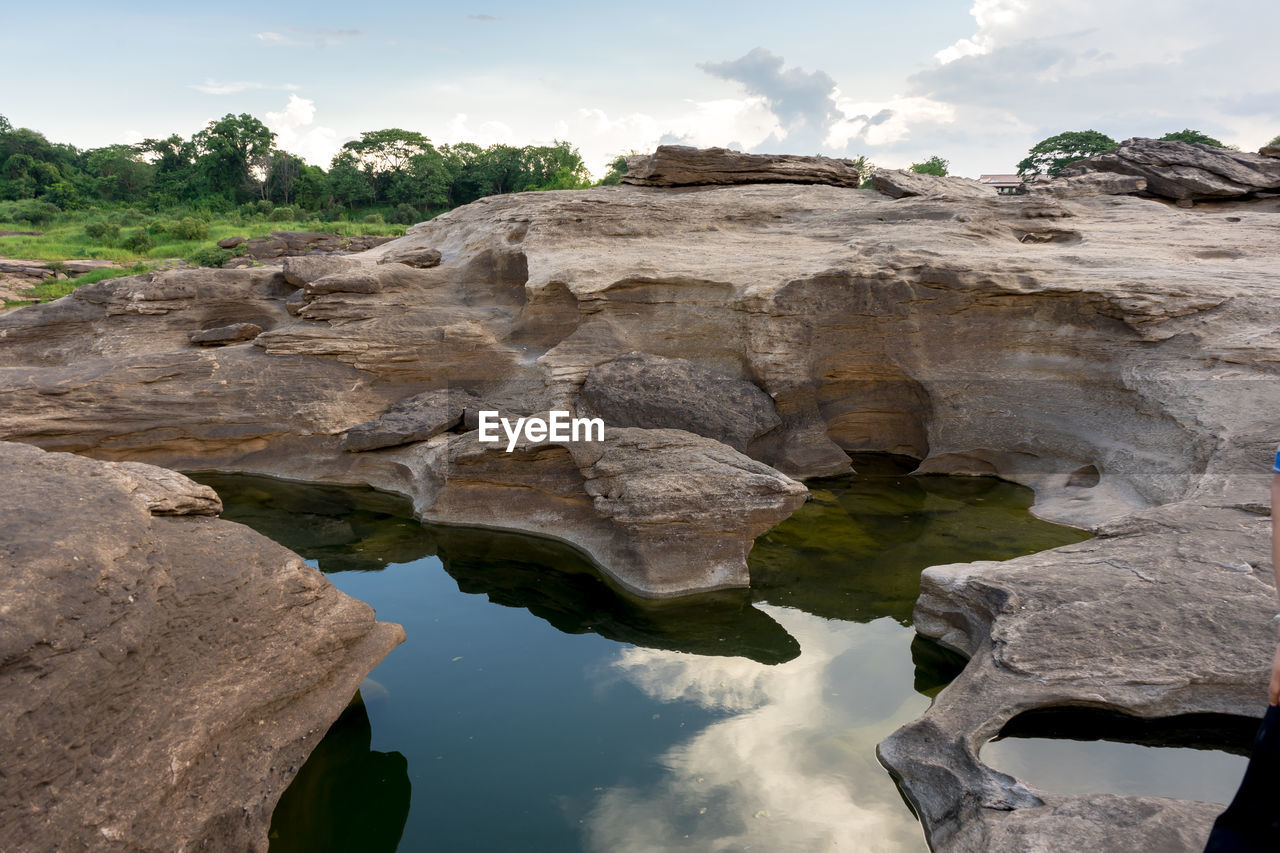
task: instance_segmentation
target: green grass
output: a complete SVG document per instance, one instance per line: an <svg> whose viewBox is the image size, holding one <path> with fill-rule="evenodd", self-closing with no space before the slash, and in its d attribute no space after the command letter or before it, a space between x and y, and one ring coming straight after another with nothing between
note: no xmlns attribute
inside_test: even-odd
<svg viewBox="0 0 1280 853"><path fill-rule="evenodd" d="M29 292L31 299L37 299L42 302L56 299L69 294L78 287L108 279L138 274L145 271L145 265L139 264L131 268L94 270L77 277L64 280L49 279L34 286ZM30 301L11 301L5 300L6 309L31 304Z"/></svg>
<svg viewBox="0 0 1280 853"><path fill-rule="evenodd" d="M256 237L266 235L273 231L309 231L354 236L358 235L401 236L405 231L405 225L355 222L289 221L276 222L261 218L233 214L213 218L209 225L209 237L199 240L180 240L169 234L151 235L155 246L144 253L132 252L116 245L128 234L157 222L181 218L163 214L145 217L134 224L122 226L120 238L110 241L91 238L85 231L85 225L92 220L114 217L77 211L60 214L47 224L34 226L24 222L0 221L0 230L35 230L45 232L39 236L18 236L0 237L0 257L58 261L84 258L103 259L123 263L186 257L198 249L214 245L218 240L234 236Z"/></svg>

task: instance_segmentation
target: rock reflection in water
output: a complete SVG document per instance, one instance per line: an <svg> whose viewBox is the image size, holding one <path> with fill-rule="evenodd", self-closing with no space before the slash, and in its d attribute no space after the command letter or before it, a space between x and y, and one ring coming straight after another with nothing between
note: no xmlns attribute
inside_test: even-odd
<svg viewBox="0 0 1280 853"><path fill-rule="evenodd" d="M419 524L405 501L367 489L315 486L250 476L197 476L220 491L229 519L245 522L317 562L338 586L404 626L409 639L372 674L388 691L369 707L374 746L406 756L413 800L400 846L448 849L732 850L815 851L842 849L924 851L923 832L875 757L875 745L897 726L918 716L963 662L913 634L909 620L922 569L930 564L1017 555L1079 540L1082 534L1028 517L1029 491L993 480L908 477L906 460L862 456L857 476L815 482L816 499L758 542L751 556L753 589L654 603L618 594L580 553L557 542L514 534ZM323 796L309 765L281 804L279 849L287 849L283 827L304 838L307 821L326 828L343 809L347 823L384 819L355 800L345 804ZM369 740L342 748L341 726L323 744L367 757Z"/></svg>

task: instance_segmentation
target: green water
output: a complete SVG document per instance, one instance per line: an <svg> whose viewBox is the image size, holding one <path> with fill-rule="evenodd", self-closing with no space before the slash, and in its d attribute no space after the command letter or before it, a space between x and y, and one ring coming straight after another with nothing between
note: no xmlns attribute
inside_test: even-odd
<svg viewBox="0 0 1280 853"><path fill-rule="evenodd" d="M923 833L873 753L876 744L900 725L920 715L961 662L913 633L909 623L921 568L933 564L1015 556L1081 540L1083 534L1029 517L1030 491L995 479L907 477L911 462L890 456L857 458L858 475L811 482L815 499L757 542L751 556L753 588L654 605L619 596L572 548L533 537L418 524L406 502L371 490L295 484L256 477L200 475L223 496L226 517L250 525L316 563L340 589L375 606L380 618L404 624L408 640L380 665L284 794L272 823L272 851L470 851L841 850L923 851Z"/></svg>

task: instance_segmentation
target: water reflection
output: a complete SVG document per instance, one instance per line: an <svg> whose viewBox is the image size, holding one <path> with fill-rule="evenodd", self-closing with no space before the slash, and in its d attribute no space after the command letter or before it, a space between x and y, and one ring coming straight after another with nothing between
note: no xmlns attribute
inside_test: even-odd
<svg viewBox="0 0 1280 853"><path fill-rule="evenodd" d="M359 692L300 769L273 812L270 834L272 852L339 853L358 850L368 853L390 853L398 848L410 809L411 789L406 758L400 753L371 751L372 730L363 699Z"/></svg>
<svg viewBox="0 0 1280 853"><path fill-rule="evenodd" d="M917 717L963 662L914 634L909 622L921 569L931 564L1013 556L1079 540L1082 534L1031 519L1028 490L993 480L909 477L902 459L863 457L855 461L860 475L815 482L815 499L758 542L751 556L753 589L650 604L617 593L579 553L558 543L515 534L420 525L402 500L370 490L288 483L261 477L199 475L223 496L226 517L246 523L315 561L342 590L373 605L381 618L404 624L408 640L373 671L386 693L368 706L363 738L345 739L343 723L323 741L327 749L366 761L372 747L408 758L409 818L368 817L359 800L325 793L321 779L346 770L320 750L282 803L275 849L288 849L286 837L314 838L306 824L376 820L404 826L403 849L772 850L924 850L923 832L874 756L874 746L901 723Z"/></svg>
<svg viewBox="0 0 1280 853"><path fill-rule="evenodd" d="M818 851L848 849L897 851L926 849L920 829L875 759L874 746L900 724L919 716L929 701L912 690L911 632L891 619L878 619L850 631L846 625L788 608L761 606L800 642L804 654L788 663L770 668L739 659L714 659L641 648L619 650L611 669L660 702L685 700L728 715L659 756L662 778L647 786L616 786L603 793L585 822L586 848L600 851L721 850Z"/></svg>
<svg viewBox="0 0 1280 853"><path fill-rule="evenodd" d="M1259 723L1257 719L1226 715L1199 714L1147 720L1100 709L1067 707L1034 710L1015 717L1002 730L998 738L985 745L980 756L986 764L1046 790L1066 794L1111 793L1229 803L1243 775Z"/></svg>

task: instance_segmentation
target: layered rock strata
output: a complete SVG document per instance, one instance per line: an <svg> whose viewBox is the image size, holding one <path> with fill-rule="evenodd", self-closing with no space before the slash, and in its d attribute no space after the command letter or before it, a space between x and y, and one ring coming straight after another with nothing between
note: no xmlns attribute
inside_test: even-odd
<svg viewBox="0 0 1280 853"><path fill-rule="evenodd" d="M372 608L342 594L295 554L240 525L214 518L222 507L214 491L172 471L134 462L107 463L0 441L0 462L7 483L0 496L0 653L0 848L13 853L73 849L143 851L211 849L267 851L271 810L299 767L375 664L404 638L399 626L375 621Z"/></svg>
<svg viewBox="0 0 1280 853"><path fill-rule="evenodd" d="M1136 138L1124 141L1116 149L1074 164L1061 174L1065 177L1102 173L1112 173L1145 179L1148 193L1172 199L1188 201L1246 197L1260 192L1271 193L1280 192L1280 159L1263 151L1255 154L1202 144Z"/></svg>
<svg viewBox="0 0 1280 853"><path fill-rule="evenodd" d="M1037 515L1098 530L1097 540L1008 563L939 568L926 573L919 628L973 657L925 718L885 744L884 754L941 850L1024 849L1032 838L1054 838L1060 849L1095 849L1096 827L1129 826L1189 850L1207 832L1210 807L1123 797L1055 798L985 769L979 747L1011 716L1033 706L1085 703L1147 716L1189 712L1260 713L1273 640L1262 615L1274 609L1265 520L1268 463L1279 435L1280 269L1272 239L1280 204L1268 199L1183 209L1121 193L1134 183L1082 182L1066 192L1003 197L944 179L898 200L868 189L792 184L655 188L631 186L489 198L442 216L371 252L269 270L181 271L90 284L65 300L0 317L0 432L13 439L102 457L375 485L410 496L423 517L545 532L579 545L627 588L655 596L746 582L736 561L756 532L785 517L801 494L792 479L848 471L848 451L885 450L922 458L921 471L1001 476L1035 488ZM342 438L414 394L457 388L512 418L561 409L578 415L607 410L605 443L479 444L472 414L429 440L349 454ZM629 395L673 361L707 393ZM241 322L264 329L252 342L197 349L188 334ZM424 268L396 261L433 250L440 264ZM612 389L599 378L634 361Z"/></svg>

